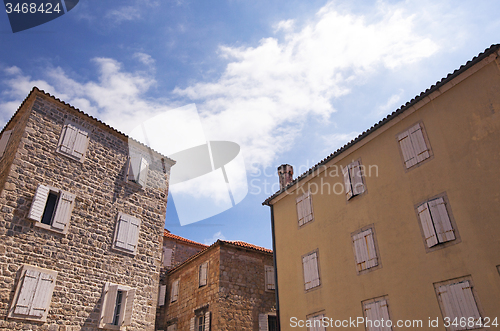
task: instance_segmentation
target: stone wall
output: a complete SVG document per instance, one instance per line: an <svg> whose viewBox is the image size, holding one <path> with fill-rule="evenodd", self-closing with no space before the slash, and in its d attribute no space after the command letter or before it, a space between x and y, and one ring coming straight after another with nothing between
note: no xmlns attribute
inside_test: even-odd
<svg viewBox="0 0 500 331"><path fill-rule="evenodd" d="M180 242L173 239L165 238L164 242L164 246L168 248L172 249L172 267L182 263L192 256L198 253L206 247L199 246L195 246L185 243Z"/></svg>
<svg viewBox="0 0 500 331"><path fill-rule="evenodd" d="M9 173L5 178L6 184L0 195L0 235L4 236L0 244L0 330L97 330L104 284L110 282L136 288L131 326L127 330L154 330L154 324L161 255L161 249L166 208L167 190L153 189L159 179L167 179L161 162L151 162L148 181L153 183L144 189L125 181L125 171L129 154L127 137L98 122L45 94L35 91L36 98ZM19 272L23 264L31 265L57 271L58 273L46 323L10 319L6 318L18 282ZM77 195L67 235L34 226L35 222L26 218L36 190L40 183L59 188ZM68 119L89 128L91 132L84 162L79 162L55 152L64 122ZM142 220L136 256L113 249L113 239L119 211Z"/></svg>

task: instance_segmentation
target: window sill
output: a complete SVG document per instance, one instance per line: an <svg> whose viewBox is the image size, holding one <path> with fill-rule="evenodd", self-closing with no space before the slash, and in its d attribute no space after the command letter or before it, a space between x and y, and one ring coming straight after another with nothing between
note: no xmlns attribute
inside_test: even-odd
<svg viewBox="0 0 500 331"><path fill-rule="evenodd" d="M83 163L85 159L85 156L84 156L80 158L74 156L61 151L58 147L56 150L57 153L70 159L78 162Z"/></svg>
<svg viewBox="0 0 500 331"><path fill-rule="evenodd" d="M34 226L40 228L57 233L65 235L67 234L69 226L66 226L64 230L60 230L51 226L51 225L46 224L36 221L29 219L33 222L34 222Z"/></svg>

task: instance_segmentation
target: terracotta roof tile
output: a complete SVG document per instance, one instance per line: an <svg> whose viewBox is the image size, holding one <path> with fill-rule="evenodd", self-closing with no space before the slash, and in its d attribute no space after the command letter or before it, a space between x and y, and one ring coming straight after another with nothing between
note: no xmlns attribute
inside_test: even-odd
<svg viewBox="0 0 500 331"><path fill-rule="evenodd" d="M256 250L265 252L273 254L272 253L274 252L272 250L262 247L251 244L241 241L227 241L221 240L219 241L229 243L231 244L242 247Z"/></svg>
<svg viewBox="0 0 500 331"><path fill-rule="evenodd" d="M209 246L193 241L170 233L166 230L164 230L164 237L165 237L180 241L194 245L195 245L206 248L209 247Z"/></svg>

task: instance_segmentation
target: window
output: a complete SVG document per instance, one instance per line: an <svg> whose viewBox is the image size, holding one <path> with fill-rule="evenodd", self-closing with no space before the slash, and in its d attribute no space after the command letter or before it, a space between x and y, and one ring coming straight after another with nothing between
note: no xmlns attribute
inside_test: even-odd
<svg viewBox="0 0 500 331"><path fill-rule="evenodd" d="M445 199L445 195L431 200L430 200L418 206L417 210L419 217L421 226L426 243L427 248L430 248L439 244L448 242L456 239L455 233Z"/></svg>
<svg viewBox="0 0 500 331"><path fill-rule="evenodd" d="M35 225L47 229L64 233L67 233L72 210L74 205L75 195L68 192L51 187L42 185L39 185L36 192L29 211L28 218L36 221Z"/></svg>
<svg viewBox="0 0 500 331"><path fill-rule="evenodd" d="M352 240L353 244L356 263L358 273L361 271L366 270L378 266L379 264L375 242L372 227L364 230L359 231L352 236Z"/></svg>
<svg viewBox="0 0 500 331"><path fill-rule="evenodd" d="M127 181L136 183L143 187L146 185L149 166L149 162L143 157L139 155L129 157L127 176Z"/></svg>
<svg viewBox="0 0 500 331"><path fill-rule="evenodd" d="M166 291L167 285L160 285L159 290L158 302L158 306L164 306L165 304Z"/></svg>
<svg viewBox="0 0 500 331"><path fill-rule="evenodd" d="M99 328L118 330L122 330L122 327L130 325L131 323L135 290L127 286L119 285L110 283L106 283L104 287L103 296L99 321Z"/></svg>
<svg viewBox="0 0 500 331"><path fill-rule="evenodd" d="M71 122L67 122L63 127L62 131L56 151L61 153L69 157L78 161L83 162L87 148L89 139L89 131Z"/></svg>
<svg viewBox="0 0 500 331"><path fill-rule="evenodd" d="M134 254L136 253L139 235L140 229L140 220L132 216L121 213L118 213L118 219L114 239L114 248L125 252Z"/></svg>
<svg viewBox="0 0 500 331"><path fill-rule="evenodd" d="M307 255L302 258L304 275L304 282L306 291L313 288L320 286L320 280L318 266L317 253L316 251Z"/></svg>
<svg viewBox="0 0 500 331"><path fill-rule="evenodd" d="M274 267L272 266L265 266L265 289L268 290L275 290L275 284L274 271Z"/></svg>
<svg viewBox="0 0 500 331"><path fill-rule="evenodd" d="M345 168L342 168L344 179L345 189L347 200L348 200L357 195L360 195L365 192L365 186L363 180L363 170L362 166L359 161L354 161L346 166Z"/></svg>
<svg viewBox="0 0 500 331"><path fill-rule="evenodd" d="M20 277L8 315L9 318L14 318L38 321L46 321L47 316L56 280L57 275L56 271L41 268L27 265L23 265Z"/></svg>
<svg viewBox="0 0 500 331"><path fill-rule="evenodd" d="M208 310L208 306L204 306L206 307L195 310L195 317L191 318L190 323L190 331L210 331L211 321L211 314Z"/></svg>
<svg viewBox="0 0 500 331"><path fill-rule="evenodd" d="M0 142L0 158L2 158L4 154L9 141L11 135L13 130L7 130L9 131L4 131L4 132L1 137Z"/></svg>
<svg viewBox="0 0 500 331"><path fill-rule="evenodd" d="M408 169L422 162L431 156L431 153L428 142L425 136L420 123L417 123L409 129L403 132L398 135L398 140L406 168Z"/></svg>
<svg viewBox="0 0 500 331"><path fill-rule="evenodd" d="M199 267L199 287L201 287L207 285L207 278L208 266L208 262L204 262L206 263L202 263Z"/></svg>
<svg viewBox="0 0 500 331"><path fill-rule="evenodd" d="M172 264L172 254L173 250L171 248L163 247L163 266L166 267L170 267Z"/></svg>
<svg viewBox="0 0 500 331"><path fill-rule="evenodd" d="M313 220L312 201L312 199L309 191L297 198L296 203L297 208L298 222L299 226L301 226Z"/></svg>
<svg viewBox="0 0 500 331"><path fill-rule="evenodd" d="M314 315L307 318L306 327L307 325L308 331L326 331L326 329L323 325L323 322L324 314L314 314Z"/></svg>
<svg viewBox="0 0 500 331"><path fill-rule="evenodd" d="M447 329L452 331L459 330L463 330L480 328L480 326L476 324L481 317L477 303L474 297L471 281L469 277L465 277L461 279L457 279L441 283L434 284L443 317L444 318L449 318L451 324L456 318L458 322L456 325L452 325ZM468 321L471 318L475 319L472 327L467 322L465 326L460 326L460 319L462 318Z"/></svg>
<svg viewBox="0 0 500 331"><path fill-rule="evenodd" d="M363 311L365 319L365 326L367 331L388 331L392 330L392 327L387 326L385 322L389 319L389 313L387 300L383 296L378 298L369 300L363 302Z"/></svg>
<svg viewBox="0 0 500 331"><path fill-rule="evenodd" d="M171 290L170 301L171 303L176 302L178 298L179 286L179 280L177 279L172 283Z"/></svg>
<svg viewBox="0 0 500 331"><path fill-rule="evenodd" d="M264 314L259 314L259 331L277 331L277 320L276 315Z"/></svg>

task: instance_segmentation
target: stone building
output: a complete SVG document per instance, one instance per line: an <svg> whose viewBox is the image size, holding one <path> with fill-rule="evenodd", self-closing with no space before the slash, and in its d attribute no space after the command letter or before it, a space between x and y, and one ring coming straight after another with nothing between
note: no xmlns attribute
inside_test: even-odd
<svg viewBox="0 0 500 331"><path fill-rule="evenodd" d="M270 206L277 275L278 308L281 330L322 330L346 326L358 330L455 330L496 328L500 322L500 224L498 216L500 212L500 45L494 45L416 97L294 180L292 168L285 164L278 169L282 188L263 203Z"/></svg>
<svg viewBox="0 0 500 331"><path fill-rule="evenodd" d="M162 242L167 200L169 171L173 161L138 143L100 121L40 90L35 86L2 131L0 141L0 330L39 330L62 331L107 329L112 330L154 330L158 288L162 254Z"/></svg>
<svg viewBox="0 0 500 331"><path fill-rule="evenodd" d="M163 244L163 267L166 269L170 269L183 262L192 256L203 250L209 246L199 243L190 240L173 234L169 231L165 229L164 231Z"/></svg>
<svg viewBox="0 0 500 331"><path fill-rule="evenodd" d="M159 308L157 323L157 329L168 331L178 330L201 331L235 330L248 331L276 331L276 323L273 260L272 251L261 247L238 241L227 241L219 240L212 245L196 254L167 272L165 279L160 287Z"/></svg>

